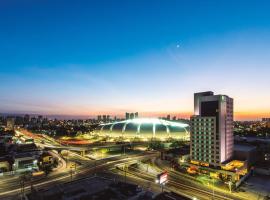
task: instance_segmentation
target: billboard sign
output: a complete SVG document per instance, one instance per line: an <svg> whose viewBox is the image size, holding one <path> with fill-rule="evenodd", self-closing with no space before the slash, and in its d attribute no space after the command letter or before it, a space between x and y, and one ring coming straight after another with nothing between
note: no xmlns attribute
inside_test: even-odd
<svg viewBox="0 0 270 200"><path fill-rule="evenodd" d="M168 172L166 171L164 172L163 172L157 175L157 182L160 184L165 184L168 180Z"/></svg>

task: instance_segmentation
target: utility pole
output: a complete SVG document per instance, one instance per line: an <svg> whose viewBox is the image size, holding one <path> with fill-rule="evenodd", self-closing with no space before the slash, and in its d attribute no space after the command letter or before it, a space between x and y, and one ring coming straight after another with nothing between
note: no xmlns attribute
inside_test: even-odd
<svg viewBox="0 0 270 200"><path fill-rule="evenodd" d="M95 177L96 175L96 169L97 165L97 161L96 158L94 163L94 167Z"/></svg>
<svg viewBox="0 0 270 200"><path fill-rule="evenodd" d="M70 171L71 179L72 182L73 176L72 178L73 172L71 167Z"/></svg>
<svg viewBox="0 0 270 200"><path fill-rule="evenodd" d="M21 200L25 199L24 198L25 182L25 175L23 175L20 179L21 193Z"/></svg>
<svg viewBox="0 0 270 200"><path fill-rule="evenodd" d="M125 163L125 165L125 182L126 184L126 179L127 167Z"/></svg>

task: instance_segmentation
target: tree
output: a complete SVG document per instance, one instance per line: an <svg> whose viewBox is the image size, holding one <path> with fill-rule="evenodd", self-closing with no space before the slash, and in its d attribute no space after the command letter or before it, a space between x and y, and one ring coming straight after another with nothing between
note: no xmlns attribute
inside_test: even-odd
<svg viewBox="0 0 270 200"><path fill-rule="evenodd" d="M164 149L164 144L160 142L162 141L151 141L153 142L149 143L149 148L152 149L156 150L160 150Z"/></svg>
<svg viewBox="0 0 270 200"><path fill-rule="evenodd" d="M174 141L170 144L171 149L172 148L174 148L174 149L183 147L185 144L183 141L176 140Z"/></svg>

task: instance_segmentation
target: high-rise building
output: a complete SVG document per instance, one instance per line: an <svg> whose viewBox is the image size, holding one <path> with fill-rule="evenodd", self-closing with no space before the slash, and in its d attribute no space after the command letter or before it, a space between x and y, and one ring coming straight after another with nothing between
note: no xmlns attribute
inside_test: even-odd
<svg viewBox="0 0 270 200"><path fill-rule="evenodd" d="M134 119L134 113L130 113L130 119Z"/></svg>
<svg viewBox="0 0 270 200"><path fill-rule="evenodd" d="M125 114L126 116L126 120L130 119L130 113L125 112L127 113Z"/></svg>
<svg viewBox="0 0 270 200"><path fill-rule="evenodd" d="M43 121L43 116L41 115L39 115L37 120L39 124L40 123Z"/></svg>
<svg viewBox="0 0 270 200"><path fill-rule="evenodd" d="M138 112L132 113L130 113L126 112L125 117L126 115L126 120L131 119L138 118Z"/></svg>
<svg viewBox="0 0 270 200"><path fill-rule="evenodd" d="M262 121L265 122L270 122L270 118L262 118Z"/></svg>
<svg viewBox="0 0 270 200"><path fill-rule="evenodd" d="M30 120L30 121L32 125L37 123L37 118L36 117L32 117Z"/></svg>
<svg viewBox="0 0 270 200"><path fill-rule="evenodd" d="M15 119L15 125L23 125L24 121L24 118L21 116L16 116Z"/></svg>
<svg viewBox="0 0 270 200"><path fill-rule="evenodd" d="M24 123L29 123L30 119L30 117L27 113L25 116L24 114Z"/></svg>
<svg viewBox="0 0 270 200"><path fill-rule="evenodd" d="M206 165L218 166L222 163L232 158L233 154L233 99L225 95L214 95L214 93L209 91L210 92L194 93L194 116L191 117L191 143L190 148L191 158L191 162Z"/></svg>
<svg viewBox="0 0 270 200"><path fill-rule="evenodd" d="M7 129L10 130L14 130L15 124L15 118L11 117L8 117L7 120Z"/></svg>

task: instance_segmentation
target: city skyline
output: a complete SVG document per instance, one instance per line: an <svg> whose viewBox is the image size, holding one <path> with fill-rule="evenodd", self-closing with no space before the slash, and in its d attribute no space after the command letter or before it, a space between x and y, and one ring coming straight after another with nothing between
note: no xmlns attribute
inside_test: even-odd
<svg viewBox="0 0 270 200"><path fill-rule="evenodd" d="M0 55L0 77L2 81L0 88L0 113L24 113L50 115L91 116L106 114L124 116L125 112L139 112L140 116L165 116L169 114L188 119L193 113L193 93L201 91L218 91L218 94L227 94L234 98L235 111L234 115L236 120L255 120L270 116L269 72L270 50L270 22L269 3L265 1L258 3L240 1L232 5L209 1L202 4L196 1L191 2L177 1L171 4L161 1L150 2L120 1L114 4L104 1L99 3L66 1L49 2L22 1L0 2L0 23L3 31L0 32Z"/></svg>

